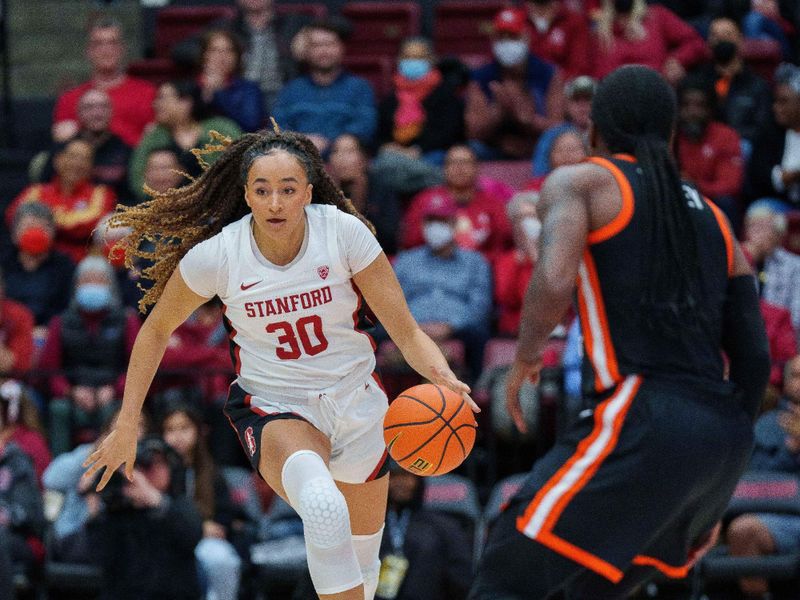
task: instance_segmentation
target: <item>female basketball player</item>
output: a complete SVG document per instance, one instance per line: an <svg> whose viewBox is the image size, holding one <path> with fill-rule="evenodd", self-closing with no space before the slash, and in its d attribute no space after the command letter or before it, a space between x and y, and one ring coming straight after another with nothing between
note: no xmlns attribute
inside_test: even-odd
<svg viewBox="0 0 800 600"><path fill-rule="evenodd" d="M266 482L295 508L303 520L309 570L321 599L372 599L376 586L388 481L383 468L386 455L381 426L388 402L374 373L375 361L372 340L357 328L362 293L412 367L429 380L463 394L475 411L467 386L456 378L435 344L420 330L407 308L397 280L368 225L330 179L312 142L305 135L277 131L249 134L213 149L225 151L192 185L160 194L139 207L123 208L112 224L130 226L134 232L125 241L128 262L140 254L139 243L147 238L157 246L149 257L158 261L143 273L155 282L142 301L142 307L156 302L133 347L121 412L113 430L86 462L90 474L105 468L97 488L102 488L121 464L130 479L134 464L138 414L171 333L199 306L215 295L223 301L237 378L230 389L225 411L252 463Z"/></svg>

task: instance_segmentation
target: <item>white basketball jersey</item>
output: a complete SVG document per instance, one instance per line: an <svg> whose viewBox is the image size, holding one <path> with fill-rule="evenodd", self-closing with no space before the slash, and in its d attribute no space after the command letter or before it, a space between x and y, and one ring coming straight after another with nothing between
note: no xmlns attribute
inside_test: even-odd
<svg viewBox="0 0 800 600"><path fill-rule="evenodd" d="M251 233L251 214L227 226L220 232L222 249L228 257L227 289L218 292L225 305L225 315L239 385L247 392L268 398L271 391L282 396L306 397L308 393L347 383L352 378L354 386L368 379L375 367L374 343L368 334L357 329L362 298L352 281L338 242L337 218L351 218L330 205L312 204L306 207L307 224L305 238L298 256L286 266L271 265L260 254Z"/></svg>

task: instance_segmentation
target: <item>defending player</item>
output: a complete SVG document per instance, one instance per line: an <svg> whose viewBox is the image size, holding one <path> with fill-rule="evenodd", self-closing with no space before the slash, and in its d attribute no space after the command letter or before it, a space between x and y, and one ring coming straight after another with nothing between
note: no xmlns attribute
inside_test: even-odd
<svg viewBox="0 0 800 600"><path fill-rule="evenodd" d="M519 428L524 427L517 394L524 379L538 377L541 353L549 335L566 310L576 289L585 349L584 384L592 389L585 397L587 409L549 453L539 461L492 531L470 599L475 600L544 599L560 593L571 600L623 598L658 570L671 577L683 577L702 551L714 542L717 523L748 460L752 441L752 425L769 376L769 357L753 277L722 213L688 185L682 184L670 153L676 110L674 93L658 73L639 65L617 69L602 82L593 102L591 141L598 158L556 171L545 184L538 207L544 214L539 262L525 298L517 357L508 380L508 407ZM726 381L723 349L729 359L729 377Z"/></svg>
<svg viewBox="0 0 800 600"><path fill-rule="evenodd" d="M435 344L420 330L407 308L401 289L370 228L325 172L319 154L307 137L289 132L262 132L237 139L192 185L157 195L144 205L120 210L111 224L130 226L134 232L125 241L128 261L140 254L140 242L154 239L156 264L144 273L156 283L143 297L143 306L157 302L136 339L129 366L122 408L114 429L87 461L90 473L106 468L98 485L100 489L123 463L127 477L132 475L139 412L170 335L199 306L215 295L223 301L237 376L224 409L254 467L269 485L295 508L303 520L309 570L317 592L324 599L370 600L375 592L387 491L382 421L388 402L374 371L374 347L369 336L357 329L362 294L414 369L428 379L467 396L468 386L457 380Z"/></svg>

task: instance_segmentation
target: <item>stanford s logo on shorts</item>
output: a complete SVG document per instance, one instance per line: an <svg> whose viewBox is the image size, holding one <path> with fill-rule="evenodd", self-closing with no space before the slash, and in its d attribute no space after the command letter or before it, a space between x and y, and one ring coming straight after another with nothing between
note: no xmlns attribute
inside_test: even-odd
<svg viewBox="0 0 800 600"><path fill-rule="evenodd" d="M324 281L327 277L329 273L329 267L326 265L317 268L317 272Z"/></svg>
<svg viewBox="0 0 800 600"><path fill-rule="evenodd" d="M248 426L245 431L245 439L248 450L251 456L254 456L257 448L255 439L254 435L254 431L252 426Z"/></svg>

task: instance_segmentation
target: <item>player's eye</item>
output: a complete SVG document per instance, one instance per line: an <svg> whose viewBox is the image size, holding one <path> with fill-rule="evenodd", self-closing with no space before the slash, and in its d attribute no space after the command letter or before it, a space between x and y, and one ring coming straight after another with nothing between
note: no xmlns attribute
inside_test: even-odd
<svg viewBox="0 0 800 600"><path fill-rule="evenodd" d="M286 195L289 195L294 193L295 191L295 189L291 187L288 187L283 189L283 193Z"/></svg>
<svg viewBox="0 0 800 600"><path fill-rule="evenodd" d="M257 188L255 191L256 195L263 196L267 195L269 193L267 189L263 188Z"/></svg>

